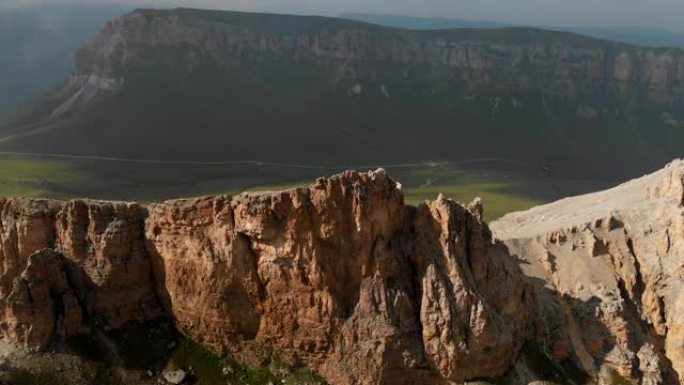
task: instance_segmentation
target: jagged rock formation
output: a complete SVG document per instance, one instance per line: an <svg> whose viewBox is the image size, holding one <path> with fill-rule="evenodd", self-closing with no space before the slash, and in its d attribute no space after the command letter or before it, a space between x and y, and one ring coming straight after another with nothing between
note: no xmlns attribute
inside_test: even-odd
<svg viewBox="0 0 684 385"><path fill-rule="evenodd" d="M40 348L74 334L88 324L116 328L128 320L151 319L165 312L182 332L220 352L226 352L252 365L262 365L275 355L292 365L305 365L324 375L333 384L433 384L487 378L503 383L526 384L539 379L571 384L592 376L607 385L617 374L641 384L676 384L683 372L681 309L684 162L676 162L660 172L609 191L567 200L509 216L493 224L494 238L482 220L482 204L478 199L465 208L445 197L414 207L404 205L400 187L381 170L368 173L347 172L330 178L320 178L312 187L272 193L255 193L172 201L143 208L135 204L77 201L66 203L37 200L1 200L0 334L8 341Z"/></svg>
<svg viewBox="0 0 684 385"><path fill-rule="evenodd" d="M401 191L383 172L364 174L349 173L329 179L321 179L311 188L268 194L246 194L234 198L222 197L165 203L151 207L146 229L153 258L162 265L157 267L159 290L166 293L165 305L177 319L181 329L218 350L242 350L244 342L256 342L277 347L279 351L320 371L334 384L409 383L497 376L506 371L525 339L530 317L523 310L531 299L524 284L499 261L488 259L484 253L488 236L480 221L462 207L443 198L417 208L403 206ZM501 295L506 289L513 299Z"/></svg>
<svg viewBox="0 0 684 385"><path fill-rule="evenodd" d="M54 92L45 96L30 116L0 131L0 150L123 157L127 158L220 161L253 159L283 163L371 164L396 162L498 158L541 164L568 175L617 180L640 174L684 154L684 51L648 48L599 40L572 34L532 29L409 31L387 28L343 19L180 9L172 10L138 10L108 23L98 36L76 53L74 73ZM486 143L483 147L462 146L455 152L453 143ZM424 137L439 137L440 141L424 141ZM357 146L361 135L368 145Z"/></svg>
<svg viewBox="0 0 684 385"><path fill-rule="evenodd" d="M610 370L616 370L624 377L641 384L677 384L684 380L684 324L682 318L684 299L684 161L676 161L659 172L606 191L564 200L524 212L510 214L491 224L492 231L504 242L507 253L520 259L520 265L529 282L536 287L537 319L547 332L544 345L558 362L574 354L588 373L608 377Z"/></svg>
<svg viewBox="0 0 684 385"><path fill-rule="evenodd" d="M510 366L527 337L532 317L523 310L531 304L530 289L515 272L516 266L485 256L489 237L476 204L471 212L444 198L416 208L404 205L400 188L382 171L367 174L349 173L318 181L313 187L282 192L174 201L149 207L149 212L135 204L25 200L2 200L3 315L0 330L6 339L38 348L47 346L52 340L80 332L79 328L94 320L114 329L127 321L159 316L160 304L183 332L218 351L227 351L249 360L260 347L269 346L292 364L304 364L320 372L334 384L420 383L502 375Z"/></svg>
<svg viewBox="0 0 684 385"><path fill-rule="evenodd" d="M44 200L0 199L0 265L0 294L2 298L2 321L0 331L5 338L34 347L46 347L53 339L76 334L87 323L93 322L116 328L131 320L152 318L161 314L151 282L151 264L146 252L143 235L144 209L135 204L76 201L65 203Z"/></svg>

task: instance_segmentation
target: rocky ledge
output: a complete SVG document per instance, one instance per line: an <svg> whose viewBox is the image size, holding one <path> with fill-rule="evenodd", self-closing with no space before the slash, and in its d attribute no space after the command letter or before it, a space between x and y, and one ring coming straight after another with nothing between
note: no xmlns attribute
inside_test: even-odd
<svg viewBox="0 0 684 385"><path fill-rule="evenodd" d="M684 373L682 288L684 248L683 198L684 162L675 162L660 172L607 192L557 203L577 216L556 217L554 204L506 217L492 225L494 236L482 221L482 204L477 200L465 207L443 197L416 207L404 205L401 187L382 170L366 173L349 172L317 180L311 188L172 201L146 207L129 203L0 199L0 332L4 341L41 350L93 327L118 328L130 321L169 316L181 332L215 350L255 366L267 364L263 346L289 365L310 367L333 384L434 384L486 378L515 385L541 380L575 384L592 378L606 384L617 376L643 384L675 384Z"/></svg>

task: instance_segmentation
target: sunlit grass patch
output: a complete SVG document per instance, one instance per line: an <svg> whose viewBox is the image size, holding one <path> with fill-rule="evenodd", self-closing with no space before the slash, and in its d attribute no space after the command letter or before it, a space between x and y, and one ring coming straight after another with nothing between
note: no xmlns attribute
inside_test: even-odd
<svg viewBox="0 0 684 385"><path fill-rule="evenodd" d="M280 191L289 190L308 186L313 182L301 182L297 183L276 184L272 185L264 185L251 187L245 190L247 192L261 192Z"/></svg>
<svg viewBox="0 0 684 385"><path fill-rule="evenodd" d="M181 369L192 373L198 384L203 385L221 385L230 384L253 385L264 385L284 383L290 385L326 385L325 381L319 376L304 368L296 369L282 378L272 373L267 367L255 368L248 368L227 357L218 355L196 342L186 338L182 338L178 347L172 356L169 365L169 369Z"/></svg>
<svg viewBox="0 0 684 385"><path fill-rule="evenodd" d="M64 196L78 184L79 180L76 174L64 163L56 161L31 159L24 159L17 157L0 157L0 196L9 197L45 197L58 198Z"/></svg>
<svg viewBox="0 0 684 385"><path fill-rule="evenodd" d="M474 183L464 182L464 183L452 185L435 185L419 188L409 188L404 191L406 204L416 205L427 200L434 200L442 192L446 197L454 200L464 205L478 197L482 198L484 206L484 216L486 221L495 220L508 213L516 211L528 209L541 203L540 201L518 195L508 191L508 185L501 183Z"/></svg>
<svg viewBox="0 0 684 385"><path fill-rule="evenodd" d="M491 221L511 212L528 209L544 202L532 194L541 178L537 179L529 177L511 171L481 168L468 169L457 165L437 165L428 167L413 168L409 170L400 170L396 177L403 185L405 200L407 204L416 205L428 200L435 200L441 192L448 198L465 205L478 196L482 199L484 206L484 217L486 221Z"/></svg>

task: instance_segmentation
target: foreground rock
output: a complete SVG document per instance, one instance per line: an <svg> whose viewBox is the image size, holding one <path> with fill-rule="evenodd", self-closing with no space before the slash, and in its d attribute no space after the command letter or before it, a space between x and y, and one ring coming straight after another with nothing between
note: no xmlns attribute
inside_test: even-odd
<svg viewBox="0 0 684 385"><path fill-rule="evenodd" d="M117 328L127 321L170 315L182 332L219 352L226 352L248 364L258 366L275 359L293 366L304 365L321 373L332 384L432 384L486 378L517 385L543 379L575 384L591 377L628 377L645 384L677 384L683 363L680 319L682 266L682 163L674 163L662 172L611 191L560 203L507 217L493 224L497 242L482 221L482 203L474 200L467 208L443 197L416 207L404 205L401 190L382 170L368 173L349 172L318 181L311 187L273 193L256 193L173 201L144 208L133 204L78 201L66 203L36 200L0 200L1 313L0 332L6 341L42 349L90 326ZM574 215L559 215L565 204ZM598 199L609 203L591 205Z"/></svg>
<svg viewBox="0 0 684 385"><path fill-rule="evenodd" d="M405 206L400 189L383 171L365 174L347 173L328 179L320 179L313 187L281 192L169 202L151 207L146 233L162 300L183 331L220 351L243 352L270 346L289 359L317 369L332 383L348 384L399 383L431 383L444 379L457 380L501 375L509 368L526 337L525 300L509 304L519 311L505 309L507 299L487 295L499 289L507 289L516 299L527 298L522 280L505 276L507 267L498 261L491 261L484 255L488 234L477 218L460 206L443 198L417 208Z"/></svg>
<svg viewBox="0 0 684 385"><path fill-rule="evenodd" d="M2 321L0 331L5 338L34 347L44 347L54 340L75 334L88 322L96 322L116 329L128 321L158 317L161 313L151 282L151 264L146 252L143 234L145 210L136 204L77 201L65 203L41 200L0 200L0 294L2 298Z"/></svg>
<svg viewBox="0 0 684 385"><path fill-rule="evenodd" d="M660 171L603 192L567 199L519 213L510 214L490 225L494 234L504 242L507 254L517 257L529 283L534 285L537 302L535 319L543 325L545 349L559 362L572 356L576 357L586 372L608 378L614 370L637 384L681 384L684 374L684 161L676 161Z"/></svg>

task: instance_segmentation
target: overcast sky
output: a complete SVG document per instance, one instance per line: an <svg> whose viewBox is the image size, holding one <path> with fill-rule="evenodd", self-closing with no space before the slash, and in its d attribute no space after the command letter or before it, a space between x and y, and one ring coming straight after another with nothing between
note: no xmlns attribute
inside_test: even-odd
<svg viewBox="0 0 684 385"><path fill-rule="evenodd" d="M643 26L669 29L684 32L684 0L183 0L127 0L122 2L130 3L136 6L173 7L180 6L219 9L305 14L335 15L346 12L361 12L443 17L506 22L537 25L574 26ZM14 7L31 4L80 3L90 3L103 4L108 0L0 0L0 7Z"/></svg>

